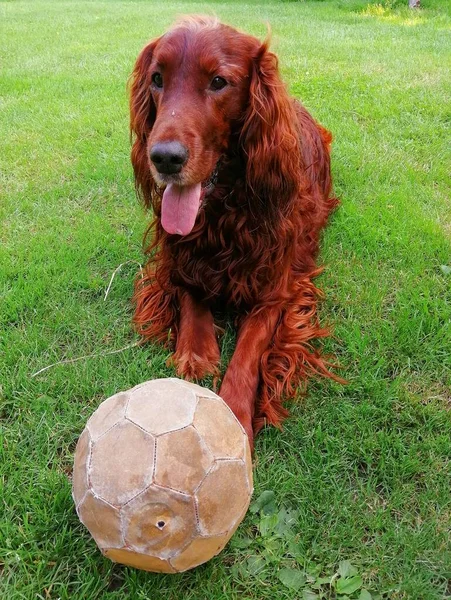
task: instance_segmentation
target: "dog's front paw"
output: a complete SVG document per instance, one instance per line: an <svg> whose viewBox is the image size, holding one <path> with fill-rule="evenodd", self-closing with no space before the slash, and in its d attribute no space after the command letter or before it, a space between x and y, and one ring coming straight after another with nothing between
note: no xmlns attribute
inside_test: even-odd
<svg viewBox="0 0 451 600"><path fill-rule="evenodd" d="M192 348L188 348L178 347L175 353L169 360L170 364L175 366L178 375L183 378L190 380L202 380L206 375L211 375L217 379L219 376L219 368L220 356L219 349L216 344L216 348L204 349L202 353L197 352Z"/></svg>

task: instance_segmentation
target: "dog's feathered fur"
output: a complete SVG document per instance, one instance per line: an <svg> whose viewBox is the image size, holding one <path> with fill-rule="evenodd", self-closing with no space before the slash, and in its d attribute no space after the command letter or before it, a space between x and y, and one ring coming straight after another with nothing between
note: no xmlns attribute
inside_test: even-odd
<svg viewBox="0 0 451 600"><path fill-rule="evenodd" d="M180 375L198 380L209 373L218 375L220 354L215 332L213 314L217 309L233 310L238 317L237 345L219 392L243 424L251 439L264 423L279 425L287 413L281 401L294 395L311 372L331 376L328 365L312 342L328 334L318 323L316 309L319 292L311 280L320 272L316 262L320 232L338 201L331 194L330 155L331 134L317 123L300 103L290 98L279 76L277 59L267 44L208 18L193 17L180 21L169 33L147 45L137 59L131 82L131 129L134 137L132 159L137 187L147 207L152 207L155 219L148 232L147 263L143 275L137 278L135 294L136 307L134 322L141 335L174 346L174 362ZM190 184L205 179L205 168L218 171L216 185L199 210L193 230L186 237L166 233L161 224L161 193L157 184L158 176L148 156L151 145L162 139L177 139L189 148L190 158L186 167ZM197 83L206 69L225 68L233 88L220 95L199 92ZM160 64L166 65L165 78L179 94L152 89L152 71ZM180 117L171 121L175 106Z"/></svg>

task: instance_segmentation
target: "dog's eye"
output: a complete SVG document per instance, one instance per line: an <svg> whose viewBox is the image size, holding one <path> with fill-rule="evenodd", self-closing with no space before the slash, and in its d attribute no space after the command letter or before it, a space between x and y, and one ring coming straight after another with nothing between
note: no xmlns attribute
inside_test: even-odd
<svg viewBox="0 0 451 600"><path fill-rule="evenodd" d="M223 78L219 76L215 76L211 82L210 87L213 90L217 91L222 89L227 85L227 81Z"/></svg>
<svg viewBox="0 0 451 600"><path fill-rule="evenodd" d="M163 86L163 79L162 75L158 72L155 72L152 76L152 81L157 88L162 88Z"/></svg>

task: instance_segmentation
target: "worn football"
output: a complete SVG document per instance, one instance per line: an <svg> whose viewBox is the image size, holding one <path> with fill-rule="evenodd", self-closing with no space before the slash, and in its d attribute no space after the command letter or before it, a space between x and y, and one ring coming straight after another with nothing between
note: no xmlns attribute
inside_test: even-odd
<svg viewBox="0 0 451 600"><path fill-rule="evenodd" d="M73 473L73 496L79 518L89 531L104 555L117 562L149 571L170 573L181 572L204 563L222 550L237 528L248 508L253 488L251 455L247 437L240 423L221 398L206 388L174 378L149 381L105 400L92 415L80 437L76 448Z"/></svg>

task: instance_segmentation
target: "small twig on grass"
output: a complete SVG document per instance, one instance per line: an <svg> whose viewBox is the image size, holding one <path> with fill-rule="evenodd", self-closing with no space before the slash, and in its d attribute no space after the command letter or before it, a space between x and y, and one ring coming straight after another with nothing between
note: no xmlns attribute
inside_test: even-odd
<svg viewBox="0 0 451 600"><path fill-rule="evenodd" d="M107 352L95 353L71 359L67 359L60 361L54 363L43 368L31 375L31 379L43 372L55 366L63 364L68 364L76 362L82 360L110 355L122 352L142 344L142 340L139 340L134 343L123 348L110 351Z"/></svg>
<svg viewBox="0 0 451 600"><path fill-rule="evenodd" d="M142 265L137 261L132 259L120 264L114 271L111 276L110 281L105 293L104 297L104 301L105 301L109 293L113 280L117 273L122 267L123 266L130 263L134 263L138 265L140 268L141 275L143 269Z"/></svg>
<svg viewBox="0 0 451 600"><path fill-rule="evenodd" d="M69 364L91 358L101 357L110 355L120 353L142 344L142 340L139 340L134 343L123 348L104 352L95 353L71 359L67 359L56 362L47 366L32 374L31 379L51 368L58 365ZM114 270L104 296L104 301L106 300L116 274L125 264L136 263L140 268L141 275L143 269L141 264L137 261L132 259L120 264L115 270Z"/></svg>

